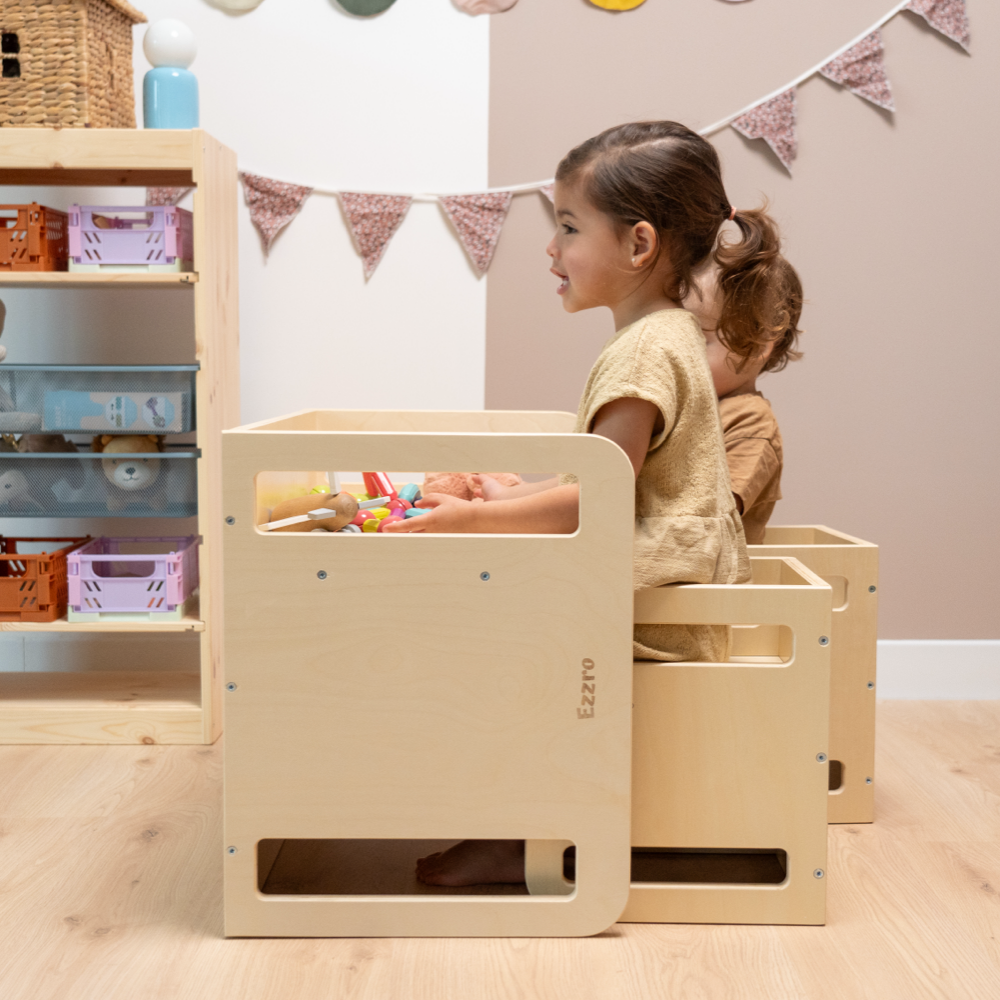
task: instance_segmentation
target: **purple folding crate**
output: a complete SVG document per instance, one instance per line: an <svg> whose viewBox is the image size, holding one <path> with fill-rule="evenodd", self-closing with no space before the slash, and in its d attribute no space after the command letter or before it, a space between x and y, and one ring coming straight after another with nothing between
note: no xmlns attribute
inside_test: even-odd
<svg viewBox="0 0 1000 1000"><path fill-rule="evenodd" d="M69 621L85 622L112 619L141 619L153 621L179 620L184 617L188 603L198 585L198 546L202 540L200 536L125 538L99 537L67 556L69 596L67 617Z"/></svg>
<svg viewBox="0 0 1000 1000"><path fill-rule="evenodd" d="M75 204L69 208L69 270L78 272L131 271L176 272L193 270L193 217L191 212L172 206L82 206Z"/></svg>

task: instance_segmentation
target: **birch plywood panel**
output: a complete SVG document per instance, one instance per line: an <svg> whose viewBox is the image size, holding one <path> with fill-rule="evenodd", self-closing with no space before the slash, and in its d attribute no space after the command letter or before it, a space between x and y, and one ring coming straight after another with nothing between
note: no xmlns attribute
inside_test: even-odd
<svg viewBox="0 0 1000 1000"><path fill-rule="evenodd" d="M825 918L825 880L813 873L826 870L827 735L828 731L830 587L794 559L752 559L753 584L738 586L679 585L637 592L634 617L637 623L722 623L779 627L760 630L756 647L745 639L746 661L720 664L636 661L634 679L632 840L635 848L730 852L749 851L786 852L786 878L779 884L691 884L633 881L623 922L822 923ZM770 649L761 643L772 638L776 644Z"/></svg>
<svg viewBox="0 0 1000 1000"><path fill-rule="evenodd" d="M628 892L631 674L633 473L625 455L605 438L557 433L526 433L523 415L401 413L361 419L379 430L356 431L357 415L327 411L268 423L269 430L238 429L224 433L224 514L236 520L224 530L226 680L237 687L226 695L226 844L237 849L226 860L226 924L229 935L516 936L584 935L602 931L619 916ZM410 467L575 472L581 479L581 528L572 536L266 534L255 529L254 479L260 471ZM571 895L531 896L412 895L264 896L256 889L255 847L261 839L449 840L464 838L502 838L573 842L577 848L577 883ZM582 707L583 674L597 675L594 705Z"/></svg>
<svg viewBox="0 0 1000 1000"><path fill-rule="evenodd" d="M841 763L841 784L829 793L828 817L830 823L866 823L874 820L876 660L878 593L878 546L819 524L798 526L768 526L763 545L749 546L750 555L795 557L835 587L831 634L830 760Z"/></svg>

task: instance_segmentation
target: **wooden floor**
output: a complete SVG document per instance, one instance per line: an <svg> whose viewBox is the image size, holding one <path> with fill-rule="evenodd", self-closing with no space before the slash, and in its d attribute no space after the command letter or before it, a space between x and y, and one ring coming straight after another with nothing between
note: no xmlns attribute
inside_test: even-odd
<svg viewBox="0 0 1000 1000"><path fill-rule="evenodd" d="M227 940L221 937L220 747L0 747L0 996L5 1000L495 1000L924 1000L992 1000L1000 989L1000 702L885 702L879 706L877 823L830 828L829 923L825 928L619 925L598 938L563 940Z"/></svg>

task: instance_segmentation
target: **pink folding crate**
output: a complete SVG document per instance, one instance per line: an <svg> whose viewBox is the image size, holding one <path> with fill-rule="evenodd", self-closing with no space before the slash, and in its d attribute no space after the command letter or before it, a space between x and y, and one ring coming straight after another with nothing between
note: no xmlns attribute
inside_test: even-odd
<svg viewBox="0 0 1000 1000"><path fill-rule="evenodd" d="M193 596L198 584L198 547L202 540L200 536L175 537L116 538L100 537L68 555L69 605L67 615L69 622L89 622L105 620L134 620L167 621L180 620L192 610Z"/></svg>
<svg viewBox="0 0 1000 1000"><path fill-rule="evenodd" d="M193 218L191 212L172 206L82 206L74 204L69 209L69 270L77 272L121 271L177 272L193 270Z"/></svg>

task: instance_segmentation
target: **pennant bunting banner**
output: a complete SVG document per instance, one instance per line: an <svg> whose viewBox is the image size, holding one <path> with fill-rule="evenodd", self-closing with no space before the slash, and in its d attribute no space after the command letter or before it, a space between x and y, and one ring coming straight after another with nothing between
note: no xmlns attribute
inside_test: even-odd
<svg viewBox="0 0 1000 1000"><path fill-rule="evenodd" d="M910 0L906 8L924 18L933 28L969 51L970 43L970 29L965 0Z"/></svg>
<svg viewBox="0 0 1000 1000"><path fill-rule="evenodd" d="M239 175L243 183L246 202L249 208L251 219L259 232L266 256L279 232L297 215L305 201L312 192L312 188L279 181L242 171Z"/></svg>
<svg viewBox="0 0 1000 1000"><path fill-rule="evenodd" d="M363 262L365 279L371 277L414 201L439 203L480 276L489 269L514 193L538 192L554 203L553 179L464 194L376 194L297 185L242 171L240 175L251 217L261 236L265 256L280 230L295 217L312 193L337 196ZM764 139L789 173L797 154L797 121L796 88L818 73L884 109L895 111L892 91L885 66L880 28L904 9L923 17L931 27L969 51L970 31L965 0L900 0L874 25L780 89L699 131L706 137L730 126L749 139ZM147 188L147 205L176 204L191 188ZM459 6L473 13L513 6L513 0L457 0ZM639 2L613 0L622 10ZM383 4L386 0L356 0Z"/></svg>
<svg viewBox="0 0 1000 1000"><path fill-rule="evenodd" d="M146 206L175 206L190 192L195 190L191 187L151 187L146 189Z"/></svg>
<svg viewBox="0 0 1000 1000"><path fill-rule="evenodd" d="M413 200L411 196L339 192L339 199L348 222L358 251L362 258L366 281L374 273L391 239L401 224Z"/></svg>
<svg viewBox="0 0 1000 1000"><path fill-rule="evenodd" d="M750 139L764 139L789 172L797 154L796 113L795 89L791 88L783 93L757 106L732 122L732 127L741 134Z"/></svg>
<svg viewBox="0 0 1000 1000"><path fill-rule="evenodd" d="M889 111L895 111L891 88L884 64L884 52L880 31L875 31L821 68L820 73L825 77L845 87L854 93Z"/></svg>
<svg viewBox="0 0 1000 1000"><path fill-rule="evenodd" d="M512 200L512 191L439 197L439 202L455 229L470 259L480 274L485 273L490 264L507 214Z"/></svg>

